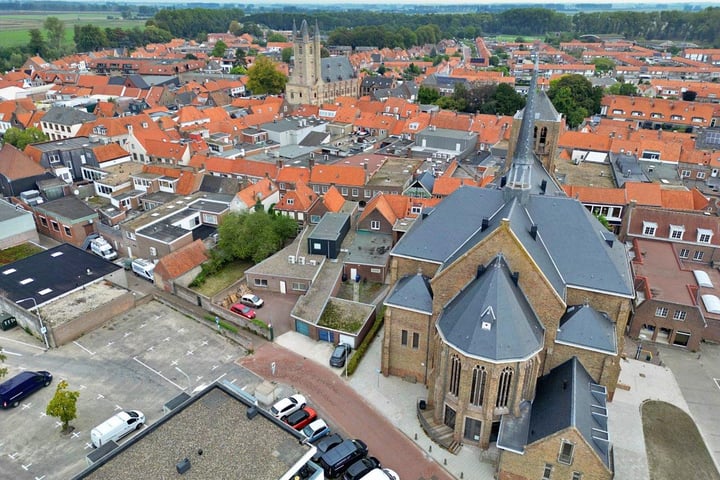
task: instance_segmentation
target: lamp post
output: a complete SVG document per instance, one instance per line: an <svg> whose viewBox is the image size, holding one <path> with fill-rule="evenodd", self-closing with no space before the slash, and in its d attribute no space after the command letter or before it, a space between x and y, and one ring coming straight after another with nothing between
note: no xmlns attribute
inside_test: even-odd
<svg viewBox="0 0 720 480"><path fill-rule="evenodd" d="M34 305L35 312L37 316L39 323L40 327L40 331L43 336L46 345L46 349L50 348L47 336L47 330L42 321L38 307L36 301L34 297L29 297L27 298L21 299L14 302L17 304L27 301L32 301Z"/></svg>
<svg viewBox="0 0 720 480"><path fill-rule="evenodd" d="M188 390L190 389L191 383L189 376L181 369L180 368L176 366L175 369L180 373L185 376L188 382Z"/></svg>

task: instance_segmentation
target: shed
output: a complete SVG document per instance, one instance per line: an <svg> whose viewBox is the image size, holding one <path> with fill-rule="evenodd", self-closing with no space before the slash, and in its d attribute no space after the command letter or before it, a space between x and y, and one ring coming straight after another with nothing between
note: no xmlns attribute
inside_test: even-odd
<svg viewBox="0 0 720 480"><path fill-rule="evenodd" d="M309 254L323 255L331 259L337 258L340 251L341 244L350 228L350 215L345 213L326 213L317 225L308 239L308 250Z"/></svg>

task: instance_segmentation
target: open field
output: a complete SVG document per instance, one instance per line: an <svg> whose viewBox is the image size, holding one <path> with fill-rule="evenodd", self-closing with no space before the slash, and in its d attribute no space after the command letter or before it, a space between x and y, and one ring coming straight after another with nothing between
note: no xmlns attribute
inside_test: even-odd
<svg viewBox="0 0 720 480"><path fill-rule="evenodd" d="M54 16L65 24L65 41L69 43L73 41L74 26L90 24L103 28L110 27L117 27L125 29L132 28L136 26L143 27L146 20L123 20L119 12L80 12L70 13L61 11L57 12L34 12L0 11L0 45L8 47L27 44L30 38L29 30L35 28L43 30L43 23L47 17Z"/></svg>

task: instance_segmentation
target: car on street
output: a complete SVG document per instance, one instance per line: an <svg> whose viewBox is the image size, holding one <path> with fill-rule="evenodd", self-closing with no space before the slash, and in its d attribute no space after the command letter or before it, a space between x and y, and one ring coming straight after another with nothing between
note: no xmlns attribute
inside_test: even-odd
<svg viewBox="0 0 720 480"><path fill-rule="evenodd" d="M317 451L312 458L313 462L317 463L320 459L327 451L343 442L343 437L339 434L336 433L325 437L321 439L315 444Z"/></svg>
<svg viewBox="0 0 720 480"><path fill-rule="evenodd" d="M315 410L309 406L305 406L305 407L287 416L284 421L293 428L297 430L301 430L317 418L317 414Z"/></svg>
<svg viewBox="0 0 720 480"><path fill-rule="evenodd" d="M330 433L330 429L327 425L325 421L321 419L316 419L303 428L301 432L306 438L308 442L312 443L322 438Z"/></svg>
<svg viewBox="0 0 720 480"><path fill-rule="evenodd" d="M334 349L329 361L331 367L343 367L345 364L351 352L351 348L348 344L340 343Z"/></svg>
<svg viewBox="0 0 720 480"><path fill-rule="evenodd" d="M231 311L244 317L248 319L254 319L256 316L256 311L251 308L241 303L234 303L230 308Z"/></svg>
<svg viewBox="0 0 720 480"><path fill-rule="evenodd" d="M51 373L47 371L23 371L17 375L3 382L0 386L0 405L4 408L16 408L22 400L41 388L49 386L52 381L53 377Z"/></svg>
<svg viewBox="0 0 720 480"><path fill-rule="evenodd" d="M307 403L305 397L300 394L296 394L282 399L275 403L270 409L270 413L276 418L283 419L293 413L305 407Z"/></svg>
<svg viewBox="0 0 720 480"><path fill-rule="evenodd" d="M387 468L377 469L372 470L365 475L359 480L400 480L400 476L392 470Z"/></svg>
<svg viewBox="0 0 720 480"><path fill-rule="evenodd" d="M380 462L376 457L369 457L363 458L350 465L343 476L343 480L358 480L362 478L371 471L381 466Z"/></svg>
<svg viewBox="0 0 720 480"><path fill-rule="evenodd" d="M256 308L261 308L264 304L264 300L256 295L252 294L246 294L241 297L240 302L245 305Z"/></svg>

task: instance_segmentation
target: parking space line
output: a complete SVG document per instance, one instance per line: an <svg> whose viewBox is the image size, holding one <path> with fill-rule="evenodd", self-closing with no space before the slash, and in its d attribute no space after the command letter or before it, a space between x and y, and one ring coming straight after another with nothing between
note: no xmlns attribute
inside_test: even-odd
<svg viewBox="0 0 720 480"><path fill-rule="evenodd" d="M720 389L720 379L718 378L713 378L714 381L717 387Z"/></svg>
<svg viewBox="0 0 720 480"><path fill-rule="evenodd" d="M162 374L161 372L154 369L141 361L135 357L133 357L133 361L134 360L165 380L176 387L181 390L186 390L186 387L183 387L177 384Z"/></svg>
<svg viewBox="0 0 720 480"><path fill-rule="evenodd" d="M28 471L29 467L32 466L32 463L30 463L26 465L22 464L21 467L26 471Z"/></svg>
<svg viewBox="0 0 720 480"><path fill-rule="evenodd" d="M47 350L45 348L30 344L20 341L7 337L0 337L0 339L4 342L12 342L20 344L28 347L35 348L39 350L43 351Z"/></svg>
<svg viewBox="0 0 720 480"><path fill-rule="evenodd" d="M78 341L73 341L73 345L74 344L86 352L91 355L93 355L96 353L91 351L77 342Z"/></svg>
<svg viewBox="0 0 720 480"><path fill-rule="evenodd" d="M0 353L7 355L16 356L22 356L22 354L20 353L13 352L3 349L5 348L0 348Z"/></svg>

